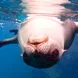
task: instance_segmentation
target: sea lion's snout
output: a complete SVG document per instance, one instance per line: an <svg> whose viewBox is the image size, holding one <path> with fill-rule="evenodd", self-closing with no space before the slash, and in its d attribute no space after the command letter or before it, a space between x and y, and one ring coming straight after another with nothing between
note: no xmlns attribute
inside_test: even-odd
<svg viewBox="0 0 78 78"><path fill-rule="evenodd" d="M28 52L25 51L23 54L23 58L24 60L27 64L37 68L46 68L51 66L57 63L59 59L59 54L60 56L59 52L59 48L56 43L51 41L51 40L48 39L48 37L45 37L41 39L28 40L28 43L27 48Z"/></svg>

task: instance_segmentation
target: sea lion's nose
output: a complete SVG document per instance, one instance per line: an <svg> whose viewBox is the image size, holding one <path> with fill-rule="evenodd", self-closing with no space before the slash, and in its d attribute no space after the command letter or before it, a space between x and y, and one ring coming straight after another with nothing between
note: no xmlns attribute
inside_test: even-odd
<svg viewBox="0 0 78 78"><path fill-rule="evenodd" d="M32 38L28 39L28 43L36 46L42 43L44 43L48 41L48 37L46 36L42 36L44 37L40 37Z"/></svg>

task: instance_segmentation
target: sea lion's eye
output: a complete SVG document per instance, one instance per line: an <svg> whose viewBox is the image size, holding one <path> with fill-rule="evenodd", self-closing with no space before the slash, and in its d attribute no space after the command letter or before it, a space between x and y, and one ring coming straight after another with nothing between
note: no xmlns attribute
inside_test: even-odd
<svg viewBox="0 0 78 78"><path fill-rule="evenodd" d="M25 51L23 54L23 57L24 61L29 62L30 62L30 58L29 57L26 53Z"/></svg>
<svg viewBox="0 0 78 78"><path fill-rule="evenodd" d="M52 53L52 57L53 59L57 59L59 56L59 52L56 48Z"/></svg>

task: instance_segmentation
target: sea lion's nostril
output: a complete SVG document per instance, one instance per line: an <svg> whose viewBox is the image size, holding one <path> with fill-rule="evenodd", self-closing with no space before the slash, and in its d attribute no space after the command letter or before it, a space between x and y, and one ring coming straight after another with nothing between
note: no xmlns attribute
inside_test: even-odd
<svg viewBox="0 0 78 78"><path fill-rule="evenodd" d="M28 39L28 43L33 45L37 45L45 42L48 41L48 37L46 36L38 38Z"/></svg>

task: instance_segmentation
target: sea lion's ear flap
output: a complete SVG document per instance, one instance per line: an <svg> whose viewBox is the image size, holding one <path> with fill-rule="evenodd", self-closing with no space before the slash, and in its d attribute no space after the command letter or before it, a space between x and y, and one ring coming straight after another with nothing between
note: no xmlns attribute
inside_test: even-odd
<svg viewBox="0 0 78 78"><path fill-rule="evenodd" d="M0 47L5 46L3 45L14 44L18 42L18 41L16 36L14 36L14 37L2 40L0 40Z"/></svg>

